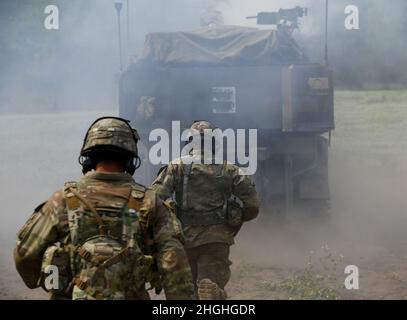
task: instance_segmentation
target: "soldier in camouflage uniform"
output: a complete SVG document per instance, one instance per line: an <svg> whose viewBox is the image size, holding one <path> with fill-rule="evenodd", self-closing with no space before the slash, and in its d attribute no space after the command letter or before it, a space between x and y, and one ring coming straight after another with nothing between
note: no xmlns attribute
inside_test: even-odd
<svg viewBox="0 0 407 320"><path fill-rule="evenodd" d="M147 282L159 292L163 287L167 299L192 299L194 294L191 272L183 245L184 240L181 227L169 204L160 200L154 191L136 183L132 178L138 160L137 149L138 134L124 118L106 117L95 121L88 131L81 152L81 160L84 176L80 181L66 183L64 187L52 195L48 201L37 207L30 218L18 234L18 242L14 252L16 267L26 285L30 288L42 287L51 293L51 299L150 299L145 286ZM48 281L55 265L58 269L58 280Z"/></svg>
<svg viewBox="0 0 407 320"><path fill-rule="evenodd" d="M200 121L193 124L190 130L190 137L194 138L198 136L201 143L195 144L189 155L175 160L162 170L152 187L163 200L168 199L175 195L177 207L177 215L182 224L185 237L185 245L192 271L196 291L199 299L226 299L226 293L224 289L230 277L229 249L234 242L234 237L240 229L242 223L254 219L258 215L259 203L255 187L250 178L242 174L241 169L229 163L217 164L213 162L214 149L212 136L205 133L206 130L212 131L216 128L207 121ZM205 139L212 139L206 146L212 146L212 149L205 153ZM209 155L213 161L202 161L205 155Z"/></svg>

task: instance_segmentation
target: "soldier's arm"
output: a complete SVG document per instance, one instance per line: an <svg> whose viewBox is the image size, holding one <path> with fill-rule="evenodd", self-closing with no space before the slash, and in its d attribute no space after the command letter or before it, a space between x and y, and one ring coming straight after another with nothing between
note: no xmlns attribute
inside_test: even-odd
<svg viewBox="0 0 407 320"><path fill-rule="evenodd" d="M153 183L151 187L157 194L162 200L166 200L172 197L176 184L176 177L175 166L171 164L170 164L162 170L161 171L158 176Z"/></svg>
<svg viewBox="0 0 407 320"><path fill-rule="evenodd" d="M58 227L59 225L58 211L64 210L60 205L63 198L61 192L57 192L45 203L36 208L36 209L29 219L19 232L17 236L17 244L14 250L14 257L16 268L18 272L27 286L32 289L40 286L39 280L41 273L41 265L44 252L48 246L58 241L59 233Z"/></svg>
<svg viewBox="0 0 407 320"><path fill-rule="evenodd" d="M240 174L240 170L236 169L234 176L233 182L232 193L236 196L242 201L243 205L243 221L249 221L254 219L258 216L259 210L259 201L258 196L255 185L252 180L249 176Z"/></svg>
<svg viewBox="0 0 407 320"><path fill-rule="evenodd" d="M156 254L155 254L165 293L167 299L172 300L186 300L193 299L194 293L191 270L189 264L183 245L183 236L181 226L174 213L172 212L168 203L164 203L157 197L157 204L155 214L152 223L152 228Z"/></svg>

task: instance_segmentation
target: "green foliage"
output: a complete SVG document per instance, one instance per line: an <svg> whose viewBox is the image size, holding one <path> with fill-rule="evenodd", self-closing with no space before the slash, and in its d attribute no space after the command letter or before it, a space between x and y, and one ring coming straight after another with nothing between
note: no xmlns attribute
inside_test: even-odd
<svg viewBox="0 0 407 320"><path fill-rule="evenodd" d="M291 300L336 300L340 299L340 288L339 281L337 277L339 263L343 260L343 256L335 257L327 246L323 246L322 249L322 253L318 258L312 251L309 257L306 268L293 274L293 275L279 283L264 282L260 285L266 290L276 292L276 294L283 292L285 297Z"/></svg>

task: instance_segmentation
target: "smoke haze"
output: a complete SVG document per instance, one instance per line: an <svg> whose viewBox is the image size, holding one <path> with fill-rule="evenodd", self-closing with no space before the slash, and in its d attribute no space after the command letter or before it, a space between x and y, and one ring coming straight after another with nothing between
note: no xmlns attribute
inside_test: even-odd
<svg viewBox="0 0 407 320"><path fill-rule="evenodd" d="M81 175L77 157L87 128L93 120L102 115L117 115L118 105L119 56L116 14L112 0L18 0L1 0L0 5L0 163L0 198L2 205L0 268L0 292L5 292L0 298L20 296L22 290L27 290L16 275L11 258L11 252L17 230L26 220L34 207L46 199L66 181L78 179ZM407 204L405 195L407 176L407 117L406 92L402 90L369 92L339 91L335 98L337 128L333 135L330 156L330 178L332 198L332 220L329 226L300 221L293 222L287 226L268 224L262 218L244 227L233 250L233 260L302 265L309 251L327 243L348 258L349 262L362 263L361 258L375 258L381 269L389 268L388 256L397 255L405 262L406 252ZM331 66L334 70L337 84L341 89L407 89L407 18L407 0L359 0L331 0L329 31ZM145 35L149 32L191 30L199 28L202 10L211 9L221 11L225 24L255 26L255 20L246 20L260 11L273 11L298 5L309 8L308 17L301 19L301 30L295 32L294 36L312 59L320 63L323 59L324 1L212 0L130 0L130 33L127 35L126 0L121 14L124 68L141 53ZM344 7L349 4L360 5L361 31L346 31L344 27ZM44 8L50 4L58 5L60 12L60 31L47 31L44 27ZM400 263L399 267L407 276L407 272Z"/></svg>
<svg viewBox="0 0 407 320"><path fill-rule="evenodd" d="M25 0L17 1L3 0L0 5L0 43L1 47L0 102L0 112L64 111L74 109L109 109L117 107L117 86L119 75L119 62L116 12L112 0L66 1L56 0L51 3L57 5L60 12L60 30L50 30L44 28L45 8L51 2L42 0L31 1ZM351 1L331 0L329 15L330 47L331 63L336 72L337 84L346 87L384 88L405 86L407 82L406 75L406 2L398 0L390 2L357 0ZM127 33L127 17L126 0L121 13L121 19L124 68L141 52L145 35L149 32L189 30L198 28L202 11L209 8L220 11L223 15L225 24L255 26L255 20L247 20L246 17L255 15L260 11L275 11L281 8L290 8L297 5L309 8L308 16L301 19L301 30L295 32L295 36L311 58L316 61L322 61L324 52L323 40L325 0L310 1L222 0L215 1L203 0L172 0L170 7L165 0L145 1L129 1L129 33ZM344 8L349 4L357 4L360 10L361 30L346 31L344 27Z"/></svg>

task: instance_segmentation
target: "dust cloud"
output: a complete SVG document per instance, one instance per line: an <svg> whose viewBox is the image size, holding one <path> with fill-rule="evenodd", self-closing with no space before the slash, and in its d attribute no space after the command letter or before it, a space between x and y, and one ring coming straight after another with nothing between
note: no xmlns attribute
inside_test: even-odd
<svg viewBox="0 0 407 320"><path fill-rule="evenodd" d="M65 1L54 0L61 10L61 31L47 31L43 28L44 8L51 1L0 1L0 68L0 182L0 198L2 205L2 221L0 225L0 298L21 298L44 297L37 290L31 297L14 270L11 253L17 231L38 204L46 199L66 181L78 179L82 174L77 159L85 131L92 121L101 115L117 115L117 90L119 74L119 61L117 39L117 19L112 0ZM337 128L332 137L329 168L332 199L331 217L321 221L291 216L284 222L269 219L267 211L263 210L258 220L244 226L232 250L232 260L259 264L303 267L310 252L327 245L338 255L343 255L348 263L365 265L373 260L383 269L390 268L390 257L400 257L399 270L404 269L400 262L407 258L407 196L407 140L405 128L407 124L406 97L403 91L377 93L365 91L357 93L340 91L336 96L336 116ZM364 11L367 1L346 1L332 0L330 35L332 65L342 86L354 88L389 88L391 83L398 88L405 88L407 82L405 70L406 35L405 1L369 1L369 21L361 20L373 28L350 34L343 31L344 7L348 2L358 2ZM166 0L148 1L130 1L130 34L126 35L126 14L122 12L123 50L124 68L142 49L145 33L156 31L192 30L199 27L201 11L208 7L221 11L225 24L255 26L253 21L244 18L260 11L271 11L298 5L309 7L309 16L302 20L303 29L295 33L295 37L307 48L310 56L321 62L323 54L324 1L277 1L255 0L203 1L171 0L172 6Z"/></svg>
<svg viewBox="0 0 407 320"><path fill-rule="evenodd" d="M360 264L373 259L390 268L390 257L395 256L406 258L407 202L406 194L407 186L407 135L402 128L407 124L406 101L406 91L382 91L376 92L360 91L356 92L338 91L336 95L336 119L337 127L332 136L329 166L331 201L331 213L328 219L316 221L305 217L290 216L284 223L266 218L268 213L263 211L258 223L251 223L244 228L239 236L235 250L236 256L244 261L299 266L304 265L311 251L317 252L326 244L336 256L344 255L347 263Z"/></svg>

